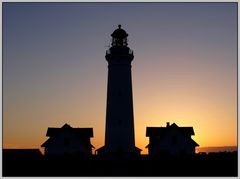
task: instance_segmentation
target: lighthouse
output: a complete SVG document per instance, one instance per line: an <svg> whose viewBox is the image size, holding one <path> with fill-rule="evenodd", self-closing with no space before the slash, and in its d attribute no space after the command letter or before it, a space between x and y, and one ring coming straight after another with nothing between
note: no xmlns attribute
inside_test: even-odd
<svg viewBox="0 0 240 179"><path fill-rule="evenodd" d="M118 155L124 156L139 155L141 150L135 146L134 129L134 120L133 103L132 86L131 67L131 63L134 58L133 52L128 46L127 39L128 35L125 30L122 29L120 24L118 27L111 35L112 39L111 47L106 51L105 57L108 63L108 72L107 95L106 117L105 136L105 145L97 150L97 154L104 154L113 156Z"/></svg>

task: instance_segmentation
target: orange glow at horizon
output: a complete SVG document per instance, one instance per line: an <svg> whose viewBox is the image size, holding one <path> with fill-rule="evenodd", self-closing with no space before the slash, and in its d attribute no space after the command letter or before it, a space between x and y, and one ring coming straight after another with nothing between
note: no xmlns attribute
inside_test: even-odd
<svg viewBox="0 0 240 179"><path fill-rule="evenodd" d="M193 127L195 134L192 138L202 147L213 146L236 146L237 142L236 138L237 134L237 128L233 129L223 125L221 125L221 121L227 118L230 120L229 126L237 126L237 120L236 111L234 105L229 109L229 103L224 105L220 103L217 104L213 101L209 101L208 98L200 98L186 94L177 97L177 94L168 96L160 95L162 94L145 95L146 98L141 98L141 88L137 88L135 84L133 91L134 97L134 112L135 134L135 142L136 146L142 149L142 154L147 154L147 149L145 148L149 141L149 140L146 136L146 127L166 127L166 122L175 123L180 127L188 126ZM73 127L93 127L94 133L94 137L90 139L96 150L97 149L104 145L105 127L105 98L103 95L97 103L89 103L78 101L72 97L69 96L68 102L75 102L75 104L72 103L73 108L66 108L66 105L61 105L57 107L49 109L49 106L46 106L41 110L46 112L39 117L34 111L26 113L19 110L19 116L22 116L30 118L38 118L37 121L41 121L41 129L35 132L35 128L25 123L20 123L11 128L11 131L3 131L6 133L10 133L13 135L4 135L4 139L3 148L40 148L40 146L47 138L45 135L48 127L61 127L66 123L70 124ZM93 112L87 109L91 106L97 109ZM6 112L4 118L11 117L12 114L6 115ZM85 109L79 110L79 105ZM16 132L22 130L20 135ZM97 107L101 105L101 109Z"/></svg>
<svg viewBox="0 0 240 179"><path fill-rule="evenodd" d="M237 123L236 90L232 89L232 93L225 95L224 89L215 92L215 87L213 88L202 84L198 84L190 79L183 84L178 83L179 78L169 80L176 80L176 83L172 82L159 84L155 84L151 86L147 86L141 82L148 77L137 76L136 71L133 71L133 85L134 107L135 141L136 146L142 149L142 154L147 154L146 147L150 140L146 136L146 127L166 127L166 122L175 123L180 127L188 126L193 127L195 134L192 138L202 147L213 146L237 146ZM62 91L58 94L54 96L50 96L50 103L43 106L44 101L35 101L34 105L31 103L26 103L24 107L15 103L18 108L14 108L17 116L7 110L4 113L4 120L14 119L18 118L19 123L13 126L9 127L10 123L4 122L3 135L3 148L39 148L43 151L40 145L47 140L46 133L48 127L62 127L66 122L73 127L93 127L94 136L91 140L95 150L104 145L105 127L106 91L106 71L103 75L103 84L96 83L94 88L87 91L81 91L86 94L83 98L76 98L77 90L81 88L80 84L76 85L76 91L69 94L62 99L59 98L65 93ZM37 122L36 126L30 125L28 121L24 121L25 118L33 119ZM101 96L96 92L96 88L101 91ZM223 121L229 121L227 127ZM27 111L30 107L36 110ZM202 85L202 89L197 87ZM5 109L14 109L9 107ZM70 108L68 104L72 104ZM37 126L40 130L36 130ZM228 98L231 98L230 103Z"/></svg>

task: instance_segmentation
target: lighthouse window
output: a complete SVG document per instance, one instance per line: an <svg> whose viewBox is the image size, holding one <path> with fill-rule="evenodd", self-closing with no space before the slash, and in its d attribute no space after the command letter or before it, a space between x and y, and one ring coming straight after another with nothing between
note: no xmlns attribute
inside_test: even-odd
<svg viewBox="0 0 240 179"><path fill-rule="evenodd" d="M122 44L122 39L116 39L117 46L121 46Z"/></svg>
<svg viewBox="0 0 240 179"><path fill-rule="evenodd" d="M127 38L123 39L123 45L126 46L127 44L127 39L125 39Z"/></svg>
<svg viewBox="0 0 240 179"><path fill-rule="evenodd" d="M116 39L113 38L112 41L112 46L116 46Z"/></svg>

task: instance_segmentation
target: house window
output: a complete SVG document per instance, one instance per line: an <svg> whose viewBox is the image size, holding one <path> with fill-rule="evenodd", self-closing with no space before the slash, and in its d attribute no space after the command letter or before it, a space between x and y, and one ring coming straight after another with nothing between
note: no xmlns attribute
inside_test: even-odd
<svg viewBox="0 0 240 179"><path fill-rule="evenodd" d="M176 145L177 144L177 140L176 136L171 136L171 143L172 145Z"/></svg>
<svg viewBox="0 0 240 179"><path fill-rule="evenodd" d="M70 139L68 138L64 138L64 146L69 146L70 142Z"/></svg>

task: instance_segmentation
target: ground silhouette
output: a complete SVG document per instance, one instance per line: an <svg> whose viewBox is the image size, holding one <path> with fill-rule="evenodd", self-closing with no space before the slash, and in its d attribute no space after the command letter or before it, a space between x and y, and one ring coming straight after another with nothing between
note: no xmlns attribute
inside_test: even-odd
<svg viewBox="0 0 240 179"><path fill-rule="evenodd" d="M18 156L8 155L3 152L3 176L80 176L216 176L225 176L232 177L238 175L238 163L237 152L231 152L209 153L210 154L202 153L190 156L180 156L176 157L168 156L157 156L153 158L148 155L142 155L138 157L130 158L117 158L111 159L94 155L88 158L79 155L51 156L33 156L35 157L27 156Z"/></svg>

